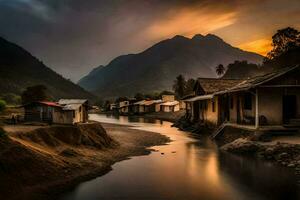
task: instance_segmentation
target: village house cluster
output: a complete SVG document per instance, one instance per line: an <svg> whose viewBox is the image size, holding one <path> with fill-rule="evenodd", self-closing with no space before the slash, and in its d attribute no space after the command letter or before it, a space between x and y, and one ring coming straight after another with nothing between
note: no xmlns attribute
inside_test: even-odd
<svg viewBox="0 0 300 200"><path fill-rule="evenodd" d="M111 110L116 111L120 114L122 115L137 114L142 114L154 112L176 112L180 110L185 108L185 104L182 100L181 102L176 100L174 95L162 95L162 98L157 100L144 100L138 101L135 99L131 99L124 101L119 102L119 104L111 104L110 106Z"/></svg>
<svg viewBox="0 0 300 200"><path fill-rule="evenodd" d="M254 130L267 127L278 130L289 127L295 127L300 125L300 67L297 66L289 68L285 68L281 70L252 78L244 80L220 79L215 79L199 78L194 88L194 96L184 99L186 103L186 109L187 115L193 122L215 127L226 124L240 128L246 128Z"/></svg>
<svg viewBox="0 0 300 200"><path fill-rule="evenodd" d="M24 108L24 121L31 122L40 122L60 124L67 124L84 123L88 121L88 113L89 107L88 100L84 99L61 99L57 102L52 102L42 101L32 102L23 106Z"/></svg>

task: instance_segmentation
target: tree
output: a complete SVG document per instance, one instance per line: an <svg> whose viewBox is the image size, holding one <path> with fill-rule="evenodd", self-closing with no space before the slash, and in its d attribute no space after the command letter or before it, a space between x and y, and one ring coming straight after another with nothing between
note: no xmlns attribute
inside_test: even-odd
<svg viewBox="0 0 300 200"><path fill-rule="evenodd" d="M162 95L174 95L174 92L165 90L163 91L159 94L160 98Z"/></svg>
<svg viewBox="0 0 300 200"><path fill-rule="evenodd" d="M185 93L186 84L185 77L184 79L183 75L179 75L178 77L177 75L175 82L174 80L173 89L174 90L177 97L181 98L183 97Z"/></svg>
<svg viewBox="0 0 300 200"><path fill-rule="evenodd" d="M277 31L277 32L272 38L272 43L273 49L267 54L267 58L265 61L274 59L275 58L283 54L284 53L296 48L299 48L300 46L300 32L294 28L288 27L283 29Z"/></svg>
<svg viewBox="0 0 300 200"><path fill-rule="evenodd" d="M191 78L192 79L188 79L188 81L186 83L185 95L189 95L193 93L195 84L196 82L196 80Z"/></svg>
<svg viewBox="0 0 300 200"><path fill-rule="evenodd" d="M102 99L98 98L94 104L95 105L99 107L102 107L104 103L104 101Z"/></svg>
<svg viewBox="0 0 300 200"><path fill-rule="evenodd" d="M47 91L47 88L43 85L35 85L37 86L27 87L27 89L22 93L21 97L22 101L22 104L26 104L32 102L39 101L43 101L50 100L50 98L46 91Z"/></svg>
<svg viewBox="0 0 300 200"><path fill-rule="evenodd" d="M128 101L128 98L126 97L120 97L116 99L115 103L119 103L123 101Z"/></svg>
<svg viewBox="0 0 300 200"><path fill-rule="evenodd" d="M0 99L0 113L1 113L5 110L6 106L6 102L5 101Z"/></svg>
<svg viewBox="0 0 300 200"><path fill-rule="evenodd" d="M137 101L140 101L144 99L146 97L141 93L136 93L134 97Z"/></svg>
<svg viewBox="0 0 300 200"><path fill-rule="evenodd" d="M216 68L216 73L219 77L223 75L225 72L225 67L221 64L219 64Z"/></svg>

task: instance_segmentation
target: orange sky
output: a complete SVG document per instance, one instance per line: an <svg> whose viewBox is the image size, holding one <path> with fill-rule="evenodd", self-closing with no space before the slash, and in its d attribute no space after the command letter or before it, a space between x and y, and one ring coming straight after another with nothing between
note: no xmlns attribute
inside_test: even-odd
<svg viewBox="0 0 300 200"><path fill-rule="evenodd" d="M173 37L175 35L183 35L187 37L191 37L196 34L200 33L204 35L208 33L212 33L217 35L232 45L248 51L255 52L265 56L272 48L272 44L271 39L276 30L290 26L297 28L300 28L300 2L290 1L290 4L286 4L284 0L277 0L273 1L267 0L257 1L255 0L251 2L243 1L235 1L235 6L227 6L223 4L215 5L200 3L196 6L183 7L172 10L164 14L166 17L152 22L142 33L156 42L162 39ZM281 8L280 10L275 10L273 6L277 6ZM285 4L285 7L280 7Z"/></svg>

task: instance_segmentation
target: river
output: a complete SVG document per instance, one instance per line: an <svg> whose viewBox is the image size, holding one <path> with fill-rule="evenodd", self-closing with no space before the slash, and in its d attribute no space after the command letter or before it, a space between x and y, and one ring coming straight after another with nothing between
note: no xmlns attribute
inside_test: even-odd
<svg viewBox="0 0 300 200"><path fill-rule="evenodd" d="M113 170L105 175L89 181L82 183L72 190L62 196L60 200L88 200L111 199L201 199L207 200L232 199L252 199L299 199L300 193L294 174L291 170L274 165L272 163L266 162L252 158L247 158L226 153L219 152L216 146L209 138L184 132L172 127L170 122L155 120L147 120L143 118L130 118L122 116L118 118L111 116L92 114L89 118L100 122L130 125L135 129L145 130L160 133L171 138L172 142L167 145L152 147L157 150L149 155L134 157L128 160L122 161L113 165Z"/></svg>

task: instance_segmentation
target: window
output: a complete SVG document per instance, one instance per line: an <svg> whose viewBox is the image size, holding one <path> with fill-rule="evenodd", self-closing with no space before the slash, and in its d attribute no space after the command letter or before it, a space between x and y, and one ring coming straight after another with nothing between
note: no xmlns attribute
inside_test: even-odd
<svg viewBox="0 0 300 200"><path fill-rule="evenodd" d="M215 102L216 101L212 100L212 112L215 112Z"/></svg>
<svg viewBox="0 0 300 200"><path fill-rule="evenodd" d="M79 108L79 112L81 112L81 105Z"/></svg>
<svg viewBox="0 0 300 200"><path fill-rule="evenodd" d="M72 114L73 112L73 118L75 118L75 111L73 110Z"/></svg>
<svg viewBox="0 0 300 200"><path fill-rule="evenodd" d="M248 110L252 110L252 95L250 93L246 93L244 96L244 109Z"/></svg>

